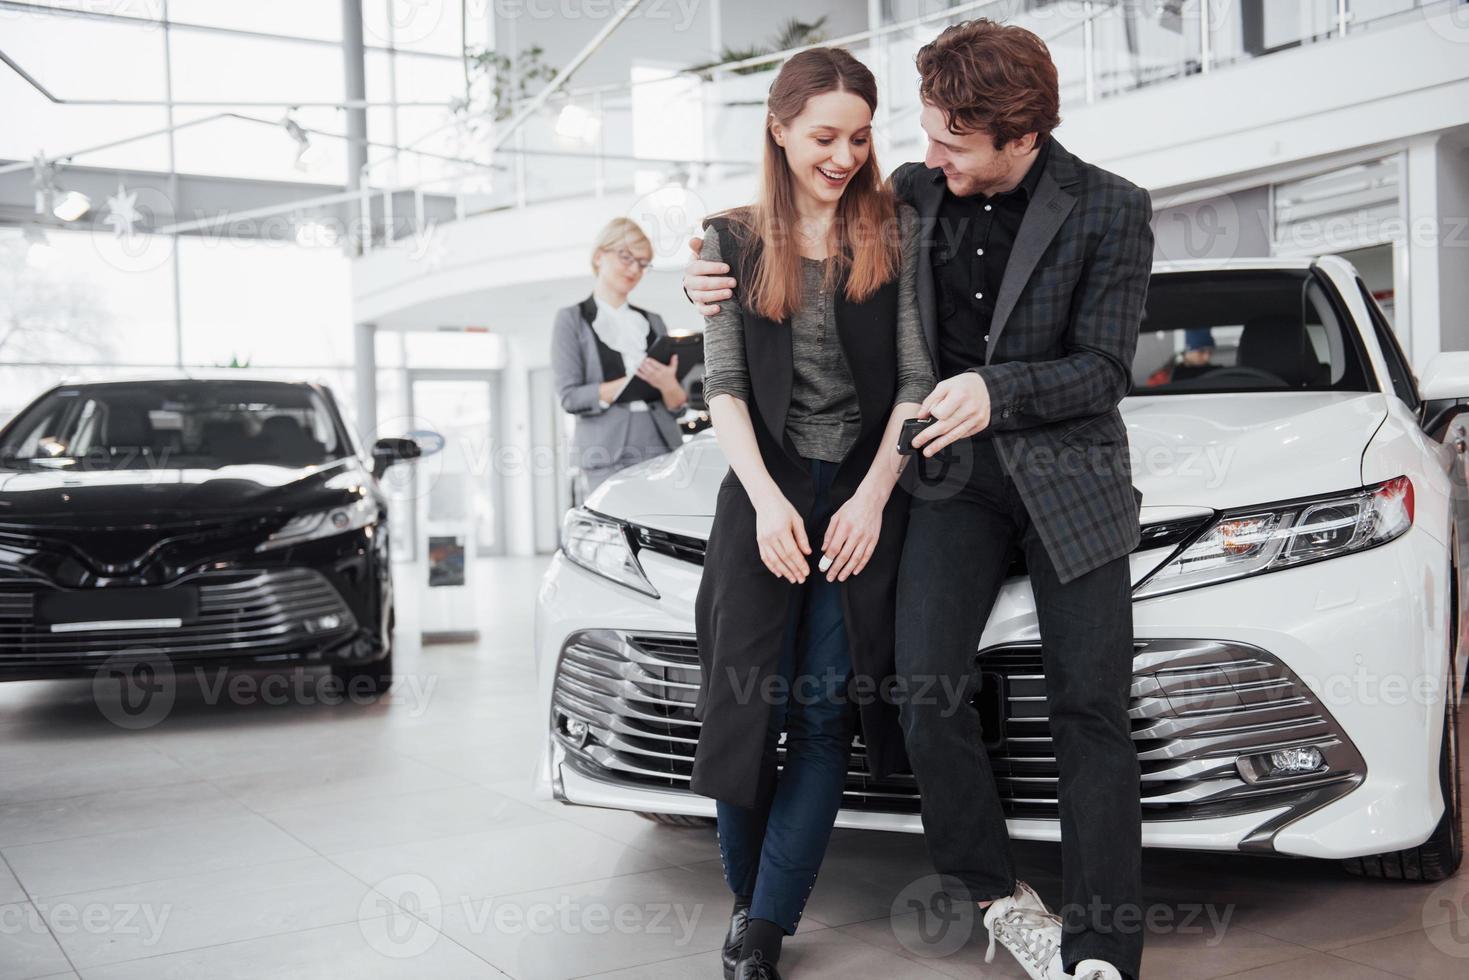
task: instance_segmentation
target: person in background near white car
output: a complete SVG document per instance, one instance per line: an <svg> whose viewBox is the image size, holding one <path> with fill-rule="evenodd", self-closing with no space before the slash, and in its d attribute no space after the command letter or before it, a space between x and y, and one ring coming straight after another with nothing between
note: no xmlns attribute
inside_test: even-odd
<svg viewBox="0 0 1469 980"><path fill-rule="evenodd" d="M654 249L644 232L629 218L615 218L598 234L590 260L596 278L591 297L558 311L552 335L552 368L562 408L577 417L573 461L582 481L581 500L616 471L677 448L683 441L676 419L687 403L687 395L678 378L676 354L667 365L647 356L648 349L668 331L661 317L627 302L651 261ZM644 379L660 393L660 398L617 403L617 398L633 377Z"/></svg>
<svg viewBox="0 0 1469 980"><path fill-rule="evenodd" d="M895 708L873 692L892 682L896 574L908 508L907 493L896 485L904 462L896 450L900 429L935 384L915 305L916 217L883 187L871 143L878 88L870 71L845 50L821 47L794 56L783 66L769 93L761 192L756 203L709 219L702 254L744 270L740 298L708 323L705 393L720 448L732 467L720 488L694 611L701 672L695 712L702 722L690 779L693 791L715 798L724 875L736 901L722 955L726 978L776 980L781 939L794 933L827 847L847 778L854 728L860 723L869 768L877 777L906 767ZM777 777L777 750L785 732L785 764Z"/></svg>

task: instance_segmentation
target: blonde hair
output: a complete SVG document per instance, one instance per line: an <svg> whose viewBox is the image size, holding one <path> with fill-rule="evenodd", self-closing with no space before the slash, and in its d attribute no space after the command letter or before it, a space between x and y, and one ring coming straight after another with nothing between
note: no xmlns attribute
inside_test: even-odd
<svg viewBox="0 0 1469 980"><path fill-rule="evenodd" d="M617 217L608 222L599 233L594 241L590 261L594 274L597 266L596 259L597 255L606 250L614 249L624 245L645 246L651 257L654 250L652 242L637 223L627 217Z"/></svg>

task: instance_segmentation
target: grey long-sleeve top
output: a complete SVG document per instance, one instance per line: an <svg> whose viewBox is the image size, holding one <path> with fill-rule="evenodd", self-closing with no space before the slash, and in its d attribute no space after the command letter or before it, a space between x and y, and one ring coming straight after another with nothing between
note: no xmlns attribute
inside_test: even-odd
<svg viewBox="0 0 1469 980"><path fill-rule="evenodd" d="M791 316L793 371L791 400L785 429L797 451L804 457L840 463L860 434L860 416L854 383L836 331L835 308L831 291L821 289L826 262L802 257L803 303ZM894 403L921 403L937 382L917 309L918 222L915 210L900 203L901 255L896 342L897 356L897 391ZM749 402L750 383L745 355L742 315L736 302L726 300L717 314L707 320L704 341L705 366L704 395L706 400L717 394L728 394ZM716 229L707 228L700 258L721 262L721 244Z"/></svg>

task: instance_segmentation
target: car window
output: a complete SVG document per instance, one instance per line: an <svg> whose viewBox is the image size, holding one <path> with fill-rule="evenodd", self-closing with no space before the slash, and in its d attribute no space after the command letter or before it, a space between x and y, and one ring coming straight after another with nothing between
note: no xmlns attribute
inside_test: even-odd
<svg viewBox="0 0 1469 980"><path fill-rule="evenodd" d="M1413 374L1392 327L1376 300L1362 280L1357 278L1357 285L1367 309L1372 326L1387 365L1389 375L1395 394L1412 409L1416 410L1421 402Z"/></svg>
<svg viewBox="0 0 1469 980"><path fill-rule="evenodd" d="M1134 395L1163 395L1229 391L1286 390L1371 390L1361 344L1325 285L1308 270L1223 270L1197 273L1159 273L1152 278L1133 368Z"/></svg>
<svg viewBox="0 0 1469 980"><path fill-rule="evenodd" d="M113 469L168 466L218 467L222 465L261 463L300 466L322 463L349 454L333 416L319 393L308 386L254 381L118 383L66 387L49 392L26 410L6 429L0 451L0 465L23 462L71 465L82 463Z"/></svg>

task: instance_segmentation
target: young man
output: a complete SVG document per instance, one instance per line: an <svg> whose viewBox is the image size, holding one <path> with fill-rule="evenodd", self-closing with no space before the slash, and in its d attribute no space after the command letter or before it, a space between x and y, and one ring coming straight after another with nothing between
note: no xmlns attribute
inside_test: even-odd
<svg viewBox="0 0 1469 980"><path fill-rule="evenodd" d="M915 493L899 574L896 661L907 691L961 691L956 703L915 697L900 706L907 749L921 793L924 830L936 869L982 908L992 941L1008 948L1033 978L1138 979L1141 955L1139 766L1127 719L1133 652L1128 555L1139 542L1139 497L1132 486L1126 432L1116 405L1131 389L1132 362L1152 262L1151 204L1145 191L1072 155L1049 135L1059 122L1057 71L1042 40L1021 28L980 20L952 26L917 54L928 153L923 164L907 163L891 176L896 194L917 208L924 231L918 298L923 326L940 382L922 406L935 421L913 440L925 456L949 453L947 476ZM981 635L1017 546L1025 558L1036 601L1050 725L1058 768L1064 903L1058 917L1015 874L1001 799L982 742L978 714L966 705L976 686L975 661ZM685 276L685 289L703 312L733 295L727 267L694 261Z"/></svg>

